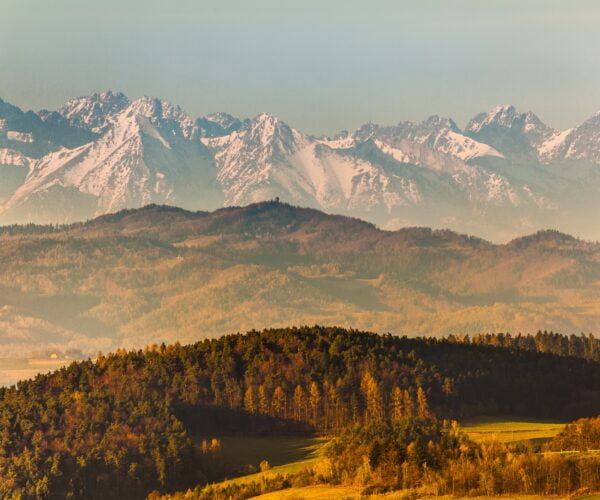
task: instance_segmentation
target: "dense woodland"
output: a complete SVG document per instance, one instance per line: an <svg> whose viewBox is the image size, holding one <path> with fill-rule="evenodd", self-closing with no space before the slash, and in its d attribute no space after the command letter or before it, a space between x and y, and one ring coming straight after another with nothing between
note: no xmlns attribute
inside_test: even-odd
<svg viewBox="0 0 600 500"><path fill-rule="evenodd" d="M435 416L446 418L486 414L513 414L536 417L570 418L600 414L600 364L587 360L525 350L429 338L411 339L335 328L303 327L232 335L191 345L152 346L142 351L123 351L82 362L0 391L0 498L70 498L142 497L151 490L171 491L223 477L223 465L214 460L210 448L198 446L195 436L222 432L267 433L314 432L335 436L358 424L367 427L414 421L436 422Z"/></svg>
<svg viewBox="0 0 600 500"><path fill-rule="evenodd" d="M577 357L600 362L600 340L591 334L586 335L582 334L578 336L573 334L568 336L553 332L539 331L534 335L513 335L509 333L464 335L451 335L445 338L451 342L502 347L545 353L550 353L561 356Z"/></svg>

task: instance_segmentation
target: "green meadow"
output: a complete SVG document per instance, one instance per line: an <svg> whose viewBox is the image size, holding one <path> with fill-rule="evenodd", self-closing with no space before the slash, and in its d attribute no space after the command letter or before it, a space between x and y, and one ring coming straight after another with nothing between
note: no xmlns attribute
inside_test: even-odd
<svg viewBox="0 0 600 500"><path fill-rule="evenodd" d="M543 442L548 440L560 433L567 423L551 420L544 420L528 419L512 417L478 417L461 422L461 427L468 435L472 439L477 442L496 440L504 443L522 441Z"/></svg>

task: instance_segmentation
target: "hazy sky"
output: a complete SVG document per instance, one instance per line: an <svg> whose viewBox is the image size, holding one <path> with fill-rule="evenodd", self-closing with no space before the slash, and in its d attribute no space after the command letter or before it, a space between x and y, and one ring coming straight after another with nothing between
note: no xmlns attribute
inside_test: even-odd
<svg viewBox="0 0 600 500"><path fill-rule="evenodd" d="M26 109L55 108L69 98L107 89L120 90L134 98L147 93L179 104L195 117L220 109L245 118L266 110L311 133L329 133L370 121L387 124L405 119L420 120L433 113L454 117L461 126L476 113L504 103L512 103L522 110L532 109L547 123L558 128L571 127L600 109L600 1L568 0L440 0L434 1L322 0L318 1L254 0L160 0L0 0L0 97Z"/></svg>

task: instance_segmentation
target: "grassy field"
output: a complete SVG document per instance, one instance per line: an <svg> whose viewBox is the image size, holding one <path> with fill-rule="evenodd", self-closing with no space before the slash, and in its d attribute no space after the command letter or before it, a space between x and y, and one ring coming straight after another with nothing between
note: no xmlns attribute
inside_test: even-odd
<svg viewBox="0 0 600 500"><path fill-rule="evenodd" d="M294 473L313 466L320 458L327 440L316 438L288 437L256 437L224 436L219 438L222 444L222 453L229 461L242 465L250 464L257 467L262 460L266 460L273 466L270 470L247 475L223 481L217 485L240 484L258 481L262 478L282 474ZM482 441L494 439L504 442L531 440L537 441L549 439L561 431L565 423L554 421L543 421L519 418L482 417L462 422L461 426L473 440ZM265 494L254 498L265 500L331 500L335 499L350 500L363 498L360 487L351 486L316 485L312 486L292 488ZM406 492L394 492L368 497L385 500L392 500L404 498ZM556 500L568 499L587 500L600 499L600 496L591 495L565 497L549 496L544 498ZM517 495L511 496L494 497L515 500L532 500L540 496ZM473 500L484 500L489 497L477 497ZM450 500L451 496L437 498Z"/></svg>
<svg viewBox="0 0 600 500"><path fill-rule="evenodd" d="M309 486L300 488L291 488L254 497L257 500L331 500L335 499L346 500L352 500L366 497L361 496L360 488L356 487L328 486ZM550 500L598 500L600 497L596 495L570 496L546 496L542 497L535 495L504 495L506 496L486 497L469 497L469 500L532 500L543 498ZM406 498L408 492L404 491L369 496L368 498L382 500L398 500ZM456 500L456 497L447 496L420 497L426 499L447 500Z"/></svg>
<svg viewBox="0 0 600 500"><path fill-rule="evenodd" d="M309 486L298 488L291 488L284 490L265 494L254 498L262 500L301 500L305 499L316 500L347 500L360 498L360 489L356 487L334 486Z"/></svg>
<svg viewBox="0 0 600 500"><path fill-rule="evenodd" d="M258 470L259 465L262 460L267 460L272 468L268 471L251 474L227 480L218 484L242 483L256 481L265 476L280 474L284 475L297 472L303 469L311 467L320 457L327 440L320 438L292 437L259 437L223 436L219 438L222 444L222 455L230 462L241 466L252 465Z"/></svg>
<svg viewBox="0 0 600 500"><path fill-rule="evenodd" d="M461 426L471 439L478 442L489 440L496 440L502 442L531 441L538 442L542 442L550 439L559 433L566 426L565 422L515 418L489 417L480 417L461 422Z"/></svg>

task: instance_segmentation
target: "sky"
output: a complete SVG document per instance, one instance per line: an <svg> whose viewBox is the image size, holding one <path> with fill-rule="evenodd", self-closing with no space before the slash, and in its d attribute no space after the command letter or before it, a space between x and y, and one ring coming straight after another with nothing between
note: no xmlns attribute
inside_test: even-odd
<svg viewBox="0 0 600 500"><path fill-rule="evenodd" d="M596 0L368 0L250 0L126 0L0 0L0 98L26 109L55 109L67 99L108 89L122 91L132 98L150 94L178 104L195 117L215 111L226 111L241 117L252 117L263 110L276 115L292 125L312 134L330 134L369 122L391 124L403 120L420 121L433 113L454 118L461 127L475 114L501 104L515 104L520 111L532 110L549 125L562 129L576 125L600 109L600 3Z"/></svg>

